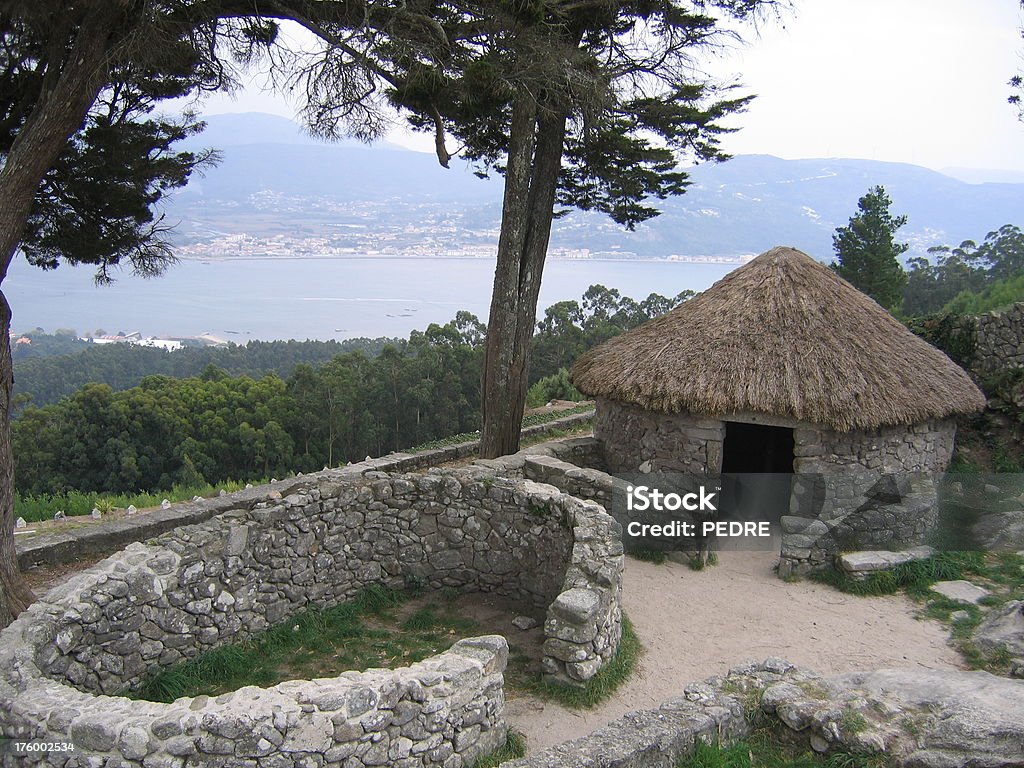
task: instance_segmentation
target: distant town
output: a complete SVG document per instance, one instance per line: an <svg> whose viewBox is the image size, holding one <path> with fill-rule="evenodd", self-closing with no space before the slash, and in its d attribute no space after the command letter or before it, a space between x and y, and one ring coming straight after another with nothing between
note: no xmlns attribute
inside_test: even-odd
<svg viewBox="0 0 1024 768"><path fill-rule="evenodd" d="M180 258L205 261L233 259L270 258L377 258L384 257L409 258L495 258L496 244L491 242L450 247L424 239L416 243L407 241L388 246L388 235L376 235L373 246L353 246L351 236L333 238L321 236L297 237L281 234L265 237L243 234L224 234L205 241L178 246L175 254ZM647 258L631 251L555 247L548 250L548 258L566 260L637 259ZM687 263L743 264L754 258L754 254L730 255L687 255L671 254L660 260Z"/></svg>
<svg viewBox="0 0 1024 768"><path fill-rule="evenodd" d="M203 334L196 336L165 338L150 336L144 336L137 331L112 334L101 334L87 333L81 336L75 336L80 341L97 345L124 344L163 349L167 351L174 351L189 346L193 347L208 346L212 347L227 346L228 342L211 334ZM22 347L31 347L33 340L27 333L11 331L10 336L11 345L15 349Z"/></svg>

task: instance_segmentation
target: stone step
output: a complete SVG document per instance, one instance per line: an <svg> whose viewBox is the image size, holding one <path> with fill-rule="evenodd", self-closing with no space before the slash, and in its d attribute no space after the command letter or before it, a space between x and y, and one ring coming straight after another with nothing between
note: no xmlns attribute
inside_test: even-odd
<svg viewBox="0 0 1024 768"><path fill-rule="evenodd" d="M928 546L919 546L907 550L899 551L873 550L842 553L837 558L837 564L842 571L855 578L865 578L871 573L888 570L905 563L926 559L935 554L935 550Z"/></svg>

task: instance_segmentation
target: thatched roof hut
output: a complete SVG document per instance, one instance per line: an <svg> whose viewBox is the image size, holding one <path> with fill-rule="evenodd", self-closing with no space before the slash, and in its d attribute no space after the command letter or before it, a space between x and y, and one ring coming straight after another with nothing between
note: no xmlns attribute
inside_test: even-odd
<svg viewBox="0 0 1024 768"><path fill-rule="evenodd" d="M656 412L716 415L759 413L825 426L840 432L894 425L911 425L983 409L986 399L965 372L940 351L916 336L874 301L808 255L788 247L776 247L729 274L706 291L666 314L612 339L583 356L572 369L573 384L585 394Z"/></svg>

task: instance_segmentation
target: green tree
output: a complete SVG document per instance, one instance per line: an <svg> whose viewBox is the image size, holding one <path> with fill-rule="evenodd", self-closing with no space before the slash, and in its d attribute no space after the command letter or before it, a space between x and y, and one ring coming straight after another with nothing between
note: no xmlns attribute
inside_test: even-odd
<svg viewBox="0 0 1024 768"><path fill-rule="evenodd" d="M397 104L412 110L414 126L436 131L440 156L446 161L443 140L445 130L458 137L464 156L479 163L482 174L494 169L505 176L503 208L484 359L481 456L492 457L517 451L529 373L530 352L542 274L556 205L603 212L628 229L658 213L647 201L682 193L689 182L679 167L680 159L724 160L718 145L721 119L746 107L748 98L731 98L712 80L698 74L692 62L699 51L713 47L722 34L717 15L744 20L773 3L755 0L691 2L608 3L601 0L537 0L524 4L486 4L450 18L448 36L456 45L452 54L433 67L410 61L392 96Z"/></svg>
<svg viewBox="0 0 1024 768"><path fill-rule="evenodd" d="M833 245L838 261L832 266L838 274L891 312L898 310L907 276L898 258L907 250L908 244L895 242L895 232L908 221L905 215L894 216L890 211L892 202L883 187L877 186L870 189L858 202L858 213L851 217L847 226L838 228L833 236Z"/></svg>

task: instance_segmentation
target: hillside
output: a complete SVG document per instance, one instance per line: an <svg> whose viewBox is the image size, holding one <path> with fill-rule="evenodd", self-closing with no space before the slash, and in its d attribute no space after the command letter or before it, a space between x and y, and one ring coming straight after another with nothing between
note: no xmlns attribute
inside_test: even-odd
<svg viewBox="0 0 1024 768"><path fill-rule="evenodd" d="M168 218L181 221L178 235L182 244L203 247L223 236L243 234L260 239L290 242L296 252L333 248L361 252L379 249L398 253L425 248L432 252L493 247L500 216L501 181L476 179L469 168L457 161L449 171L439 167L434 156L386 145L324 144L306 135L284 118L256 114L211 116L206 133L193 140L194 146L214 146L222 150L222 162L175 197ZM685 195L662 203L663 215L628 234L600 215L573 213L555 222L552 249L587 250L592 254L658 258L675 254L692 255L757 253L774 244L790 244L823 258L831 254L831 232L854 212L858 198L873 184L886 185L897 211L908 214L909 224L901 233L917 253L932 245L980 238L1005 223L1016 223L1024 204L1024 183L974 184L914 165L849 159L786 160L766 155L751 155L691 169L694 184Z"/></svg>

